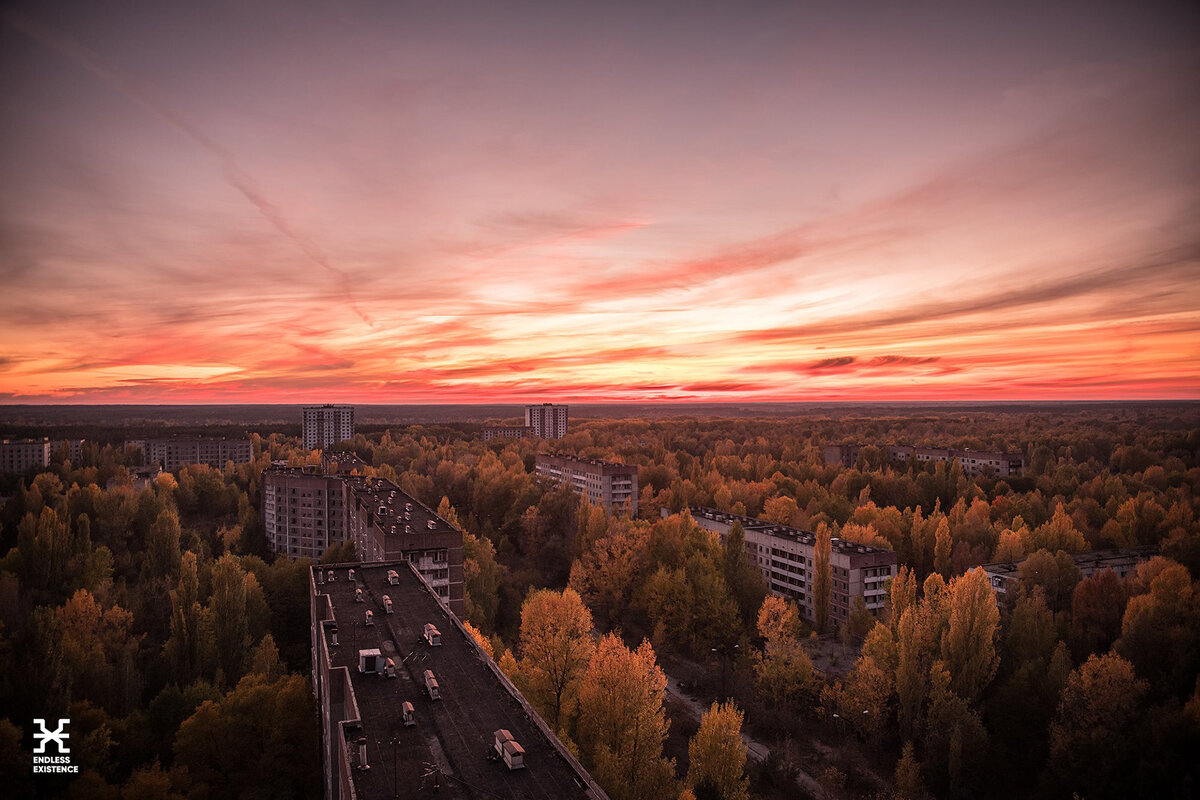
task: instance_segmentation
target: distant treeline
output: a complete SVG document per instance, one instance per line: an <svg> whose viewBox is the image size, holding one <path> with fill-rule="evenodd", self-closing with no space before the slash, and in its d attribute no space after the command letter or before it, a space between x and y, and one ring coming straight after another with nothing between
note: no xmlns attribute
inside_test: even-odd
<svg viewBox="0 0 1200 800"><path fill-rule="evenodd" d="M593 419L660 419L678 417L775 419L785 417L875 418L898 415L911 419L927 414L932 419L975 412L1012 416L1055 414L1122 417L1150 409L1176 413L1194 419L1200 412L1200 402L1174 401L1098 402L942 403L648 403L570 404L571 421ZM72 431L119 429L161 433L162 426L170 426L172 433L189 433L202 426L205 430L232 428L257 430L270 425L268 432L292 433L300 431L301 407L314 404L167 405L0 405L0 434L9 437L27 435L69 435ZM524 406L519 404L355 404L357 430L380 433L390 425L456 423L482 423L522 417Z"/></svg>

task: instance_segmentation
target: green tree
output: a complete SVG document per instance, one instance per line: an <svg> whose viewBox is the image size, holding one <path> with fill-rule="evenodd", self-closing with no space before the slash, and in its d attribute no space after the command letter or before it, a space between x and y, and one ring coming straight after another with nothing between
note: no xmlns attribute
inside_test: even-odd
<svg viewBox="0 0 1200 800"><path fill-rule="evenodd" d="M182 555L179 581L176 589L170 592L172 611L169 637L165 645L165 654L173 673L181 683L186 683L198 676L204 647L201 642L201 623L202 609L199 599L199 587L196 555L189 550Z"/></svg>
<svg viewBox="0 0 1200 800"><path fill-rule="evenodd" d="M290 675L271 682L258 675L249 675L219 701L203 703L179 728L175 745L176 763L185 770L189 797L201 800L233 797L284 798L318 798L321 793L318 715L308 681L301 675Z"/></svg>
<svg viewBox="0 0 1200 800"><path fill-rule="evenodd" d="M211 630L211 640L202 635L202 640L211 641L212 649L211 655L219 684L227 684L237 680L247 667L250 649L267 630L269 611L259 585L253 574L246 573L237 558L227 553L214 564L212 572L212 594L201 620L202 626Z"/></svg>
<svg viewBox="0 0 1200 800"><path fill-rule="evenodd" d="M987 751L988 743L987 731L978 713L951 688L952 677L941 661L934 663L930 673L930 692L924 739L927 769L934 786L953 795L960 795L965 790L965 778L976 773Z"/></svg>
<svg viewBox="0 0 1200 800"><path fill-rule="evenodd" d="M178 514L172 509L162 510L150 528L146 545L146 557L143 570L144 577L149 578L160 577L175 580L178 575L181 561L180 544L180 524Z"/></svg>
<svg viewBox="0 0 1200 800"><path fill-rule="evenodd" d="M737 604L743 622L748 624L753 621L768 591L761 572L746 552L744 530L740 522L735 521L732 526L725 540L724 555L724 579Z"/></svg>

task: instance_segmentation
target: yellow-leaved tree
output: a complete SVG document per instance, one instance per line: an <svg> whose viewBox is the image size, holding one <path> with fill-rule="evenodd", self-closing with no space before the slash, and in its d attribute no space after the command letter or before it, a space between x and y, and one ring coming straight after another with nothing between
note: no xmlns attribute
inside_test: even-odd
<svg viewBox="0 0 1200 800"><path fill-rule="evenodd" d="M522 606L519 644L520 672L528 690L529 698L541 715L549 721L556 730L561 728L575 706L579 682L592 657L594 647L591 635L593 624L591 615L576 591L568 588L560 592L549 590L532 591L526 598Z"/></svg>
<svg viewBox="0 0 1200 800"><path fill-rule="evenodd" d="M688 787L700 792L705 796L718 796L726 800L747 800L749 796L749 782L745 774L747 751L741 735L744 714L732 703L715 703L704 713L698 730L689 743L689 768L687 778Z"/></svg>
<svg viewBox="0 0 1200 800"><path fill-rule="evenodd" d="M819 682L810 658L804 650L799 635L800 625L796 607L782 598L772 595L764 599L758 615L758 631L765 641L763 652L755 654L755 669L756 685L761 697L795 712L814 701L819 688Z"/></svg>
<svg viewBox="0 0 1200 800"><path fill-rule="evenodd" d="M613 800L640 800L674 795L674 760L663 758L661 750L669 727L662 704L667 677L656 663L652 646L646 640L634 651L630 651L615 634L608 634L599 641L579 687L579 708L578 741L581 755L597 780Z"/></svg>

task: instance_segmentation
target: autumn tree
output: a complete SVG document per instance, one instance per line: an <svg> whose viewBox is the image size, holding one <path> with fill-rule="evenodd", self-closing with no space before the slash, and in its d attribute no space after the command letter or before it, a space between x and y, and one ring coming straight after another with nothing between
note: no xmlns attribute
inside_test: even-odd
<svg viewBox="0 0 1200 800"><path fill-rule="evenodd" d="M522 606L519 646L521 672L530 690L530 699L555 729L560 729L573 709L578 692L578 683L591 658L594 648L591 636L593 624L591 614L573 589L568 588L560 592L541 590L530 592Z"/></svg>
<svg viewBox="0 0 1200 800"><path fill-rule="evenodd" d="M907 567L899 566L896 577L892 579L890 586L889 601L888 622L894 632L904 611L917 603L917 591L915 573Z"/></svg>
<svg viewBox="0 0 1200 800"><path fill-rule="evenodd" d="M574 563L570 571L570 585L606 625L620 623L628 607L633 593L648 562L647 533L642 525L622 518L615 523L607 536L597 542L593 548Z"/></svg>
<svg viewBox="0 0 1200 800"><path fill-rule="evenodd" d="M1148 690L1146 682L1137 678L1132 664L1114 652L1103 656L1091 655L1084 664L1071 673L1063 690L1057 714L1050 728L1050 768L1061 790L1092 798L1134 796L1136 791L1126 778L1131 772L1129 734L1143 713L1142 700Z"/></svg>
<svg viewBox="0 0 1200 800"><path fill-rule="evenodd" d="M816 532L813 580L813 594L815 619L817 630L822 632L827 628L831 600L832 580L831 549L831 538L828 526L820 524Z"/></svg>
<svg viewBox="0 0 1200 800"><path fill-rule="evenodd" d="M608 634L599 641L579 687L579 708L578 741L581 752L596 778L614 800L631 800L668 795L673 784L674 762L661 756L668 725L662 706L667 677L656 664L653 648L645 640L635 652L627 649L616 635Z"/></svg>
<svg viewBox="0 0 1200 800"><path fill-rule="evenodd" d="M998 665L995 644L999 616L994 593L986 574L981 568L974 568L954 581L950 587L949 623L941 641L941 653L951 677L951 688L968 703L974 702L991 681Z"/></svg>
<svg viewBox="0 0 1200 800"><path fill-rule="evenodd" d="M1031 537L1031 550L1043 549L1052 552L1061 550L1070 553L1076 553L1086 551L1088 547L1086 540L1075 526L1062 503L1056 506L1052 519L1033 530Z"/></svg>
<svg viewBox="0 0 1200 800"><path fill-rule="evenodd" d="M1106 569L1078 582L1071 594L1070 639L1076 659L1082 660L1094 653L1105 653L1121 633L1121 625L1128 597L1128 587L1111 569Z"/></svg>
<svg viewBox="0 0 1200 800"><path fill-rule="evenodd" d="M1018 565L1018 574L1026 588L1041 587L1044 592L1046 603L1055 612L1069 608L1075 585L1079 582L1081 574L1070 554L1062 550L1052 553L1043 549L1033 553Z"/></svg>
<svg viewBox="0 0 1200 800"><path fill-rule="evenodd" d="M695 790L699 796L709 796L729 800L749 800L749 782L745 775L747 750L741 735L743 713L732 703L714 703L703 715L697 732L690 741L688 749L689 761L687 785ZM703 793L700 787L707 789Z"/></svg>
<svg viewBox="0 0 1200 800"><path fill-rule="evenodd" d="M55 632L58 638L66 678L73 697L94 699L116 714L125 712L135 704L141 689L136 662L136 656L141 637L132 634L133 615L118 605L104 609L87 590L81 589L55 611Z"/></svg>
<svg viewBox="0 0 1200 800"><path fill-rule="evenodd" d="M799 636L799 617L794 605L777 596L766 597L758 614L758 633L764 640L764 650L755 654L755 682L760 697L770 702L780 704L794 713L812 704L819 688L819 679Z"/></svg>
<svg viewBox="0 0 1200 800"><path fill-rule="evenodd" d="M902 750L902 755L895 768L894 779L896 790L899 800L920 800L924 795L924 788L921 780L920 765L916 758L914 744L910 741L905 743Z"/></svg>
<svg viewBox="0 0 1200 800"><path fill-rule="evenodd" d="M935 533L934 568L944 579L949 580L951 576L951 562L952 544L950 532L949 521L946 517L942 517L937 526Z"/></svg>
<svg viewBox="0 0 1200 800"><path fill-rule="evenodd" d="M1149 582L1148 592L1130 597L1123 616L1121 636L1114 645L1114 650L1134 664L1138 674L1149 681L1152 695L1159 697L1173 695L1182 699L1195 688L1197 676L1200 672L1200 597L1186 568L1165 559L1158 559L1158 571Z"/></svg>

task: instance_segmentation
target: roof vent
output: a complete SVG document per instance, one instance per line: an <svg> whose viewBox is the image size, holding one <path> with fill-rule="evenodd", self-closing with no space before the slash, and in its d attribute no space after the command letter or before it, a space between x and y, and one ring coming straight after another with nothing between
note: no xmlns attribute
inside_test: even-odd
<svg viewBox="0 0 1200 800"><path fill-rule="evenodd" d="M427 528L430 530L434 530L437 524L435 520L431 519L427 521Z"/></svg>
<svg viewBox="0 0 1200 800"><path fill-rule="evenodd" d="M367 741L366 737L361 737L357 740L358 758L357 770L366 771L370 769L369 765L367 762Z"/></svg>

